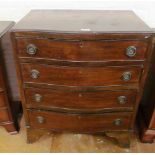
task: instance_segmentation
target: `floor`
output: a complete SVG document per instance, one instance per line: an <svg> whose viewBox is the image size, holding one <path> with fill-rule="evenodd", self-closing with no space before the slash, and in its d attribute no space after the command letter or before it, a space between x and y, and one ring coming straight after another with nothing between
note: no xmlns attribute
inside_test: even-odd
<svg viewBox="0 0 155 155"><path fill-rule="evenodd" d="M66 134L52 135L48 137L43 137L38 141L35 143L31 144L27 144L26 141L26 134L24 120L23 118L21 121L21 129L19 133L19 134L14 135L10 135L6 132L4 128L0 127L0 152L15 152L15 153L19 152L30 153L28 152L35 153L63 152L155 152L155 143L151 144L144 144L140 143L136 135L133 135L130 149L122 148L116 145L105 139L101 136L84 135L78 134Z"/></svg>

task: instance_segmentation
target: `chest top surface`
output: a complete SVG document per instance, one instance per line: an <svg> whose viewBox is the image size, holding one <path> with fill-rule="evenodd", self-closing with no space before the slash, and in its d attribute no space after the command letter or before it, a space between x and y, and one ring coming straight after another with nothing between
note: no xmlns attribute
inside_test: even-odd
<svg viewBox="0 0 155 155"><path fill-rule="evenodd" d="M99 11L93 10L73 10L32 10L29 14L24 17L13 29L13 31L40 31L61 32L67 32L67 33L71 32L80 33L84 32L91 33L95 32L106 33L149 33L153 31L138 17L131 11L103 11L97 10Z"/></svg>
<svg viewBox="0 0 155 155"><path fill-rule="evenodd" d="M0 21L0 37L9 30L9 27L10 29L12 25L13 27L14 22L8 21Z"/></svg>

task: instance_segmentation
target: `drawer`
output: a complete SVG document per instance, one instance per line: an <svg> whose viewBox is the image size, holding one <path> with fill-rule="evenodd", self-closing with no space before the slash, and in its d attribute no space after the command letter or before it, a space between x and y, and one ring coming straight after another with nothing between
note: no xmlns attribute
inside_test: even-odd
<svg viewBox="0 0 155 155"><path fill-rule="evenodd" d="M19 38L21 39L17 39L17 43L18 53L19 57L29 57L50 59L68 61L96 61L117 60L140 60L138 59L144 60L146 55L148 44L147 40L143 41L114 41L110 40L108 41L104 40L88 41L64 40L44 39L25 39Z"/></svg>
<svg viewBox="0 0 155 155"><path fill-rule="evenodd" d="M29 118L30 122L30 126L33 128L37 128L37 129L41 128L55 130L55 131L72 132L101 132L105 130L125 130L129 129L130 124L132 115L132 113L115 113L95 114L75 114L61 113L51 112L41 111L37 111L29 110L28 113Z"/></svg>
<svg viewBox="0 0 155 155"><path fill-rule="evenodd" d="M24 82L32 82L50 84L60 85L75 86L97 86L116 85L122 85L127 84L138 83L142 69L140 66L127 66L99 67L74 67L56 66L48 65L30 64L26 63L28 64L22 64L21 67L22 74Z"/></svg>
<svg viewBox="0 0 155 155"><path fill-rule="evenodd" d="M6 103L6 98L4 97L6 97L4 93L5 92L0 92L0 108L6 106L7 106Z"/></svg>
<svg viewBox="0 0 155 155"><path fill-rule="evenodd" d="M5 122L10 120L9 115L9 114L8 110L3 108L4 109L0 109L0 122Z"/></svg>
<svg viewBox="0 0 155 155"><path fill-rule="evenodd" d="M76 91L73 89L67 90L59 89L61 88L55 89L50 88L52 89L43 88L45 89L33 88L29 88L25 89L25 94L28 108L45 108L52 109L65 110L82 111L89 111L87 112L102 110L110 110L133 109L136 97L136 93L137 94L135 90L122 90L112 91L108 90L104 91L87 91L89 92L83 91Z"/></svg>

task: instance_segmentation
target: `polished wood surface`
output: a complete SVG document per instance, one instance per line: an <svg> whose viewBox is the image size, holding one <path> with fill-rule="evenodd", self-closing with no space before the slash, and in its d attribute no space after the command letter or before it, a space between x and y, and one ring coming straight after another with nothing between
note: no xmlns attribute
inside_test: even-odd
<svg viewBox="0 0 155 155"><path fill-rule="evenodd" d="M13 88L15 91L17 88L17 84L15 88L11 87L10 82L11 81L7 79L10 79L17 83L17 79L14 78L14 75L16 75L16 71L15 71L13 59L12 55L12 51L10 37L10 33L8 32L14 24L14 22L0 22L0 64L0 125L4 127L6 130L12 134L13 134L17 133L19 128L18 123L18 116L20 109L19 103L15 101L19 101L12 96L15 96L13 92ZM11 77L8 76L8 68L11 69ZM9 62L12 62L11 68L8 67L8 61L5 60L9 60ZM8 59L4 56L9 55ZM16 96L18 96L18 93L16 93ZM12 92L10 91L12 88Z"/></svg>
<svg viewBox="0 0 155 155"><path fill-rule="evenodd" d="M6 81L7 86L9 89L7 90L10 96L10 98L11 100L17 102L15 101L20 101L18 85L17 77L16 72L15 61L13 55L13 51L10 37L10 33L7 33L3 38L1 41L2 54L3 62L3 68L5 68L6 79L7 83Z"/></svg>
<svg viewBox="0 0 155 155"><path fill-rule="evenodd" d="M120 32L123 33L130 31L132 33L152 32L151 31L151 29L139 18L131 11L111 11L105 10L107 11L87 10L89 11L83 10L51 10L33 10L25 17L15 26L14 30L23 31L42 31L65 32L63 31L70 33L70 32L83 33L88 32L92 33L95 32L102 33L100 32L107 33L109 32L116 33Z"/></svg>
<svg viewBox="0 0 155 155"><path fill-rule="evenodd" d="M97 67L78 67L54 66L42 64L38 65L39 64L21 64L23 81L26 83L30 83L34 82L39 83L53 84L57 85L78 86L107 86L118 85L139 83L140 78L142 70L142 66L112 66L96 68ZM127 81L123 80L123 74L127 72L131 72L131 79ZM35 79L31 77L33 70L35 70L39 72L38 78Z"/></svg>
<svg viewBox="0 0 155 155"><path fill-rule="evenodd" d="M125 129L128 133L133 129L139 103L143 92L143 88L147 78L150 61L152 54L152 30L147 27L139 18L129 11L51 11L32 11L12 29L11 35L13 44L19 83L20 83L20 91L26 120L26 124L28 135L28 142L31 143L43 135L43 129L47 131L46 133L71 131L79 133L82 132L88 132L92 133L101 132L107 130L116 132L119 128L121 132ZM116 96L121 96L126 95L128 101L124 106L116 104ZM78 28L85 26L90 26L91 31L82 31ZM118 19L114 25L113 26L114 18ZM72 18L76 15L82 18ZM44 22L40 19L44 16ZM74 21L74 25L70 23ZM75 21L79 21L77 25Z"/></svg>
<svg viewBox="0 0 155 155"><path fill-rule="evenodd" d="M62 39L64 40L58 39L41 39L39 38L35 40L36 39L26 39L19 38L17 41L18 51L19 57L24 58L32 57L35 58L49 59L68 61L96 61L125 60L131 61L132 60L144 60L146 56L147 48L148 45L146 41L123 41L125 40L119 41L114 40L108 41L101 40L97 41L96 40L92 41L88 41L72 40ZM127 49L131 44L137 48L136 54L135 57L129 57L125 54ZM32 55L27 54L27 47L32 44L37 48L36 54ZM117 50L117 55L116 52L116 48Z"/></svg>
<svg viewBox="0 0 155 155"><path fill-rule="evenodd" d="M132 113L117 113L109 114L111 113L103 114L90 114L84 115L86 114L81 115L77 114L69 114L53 112L37 111L35 111L31 110L33 111L28 111L28 113L30 121L30 126L33 128L39 128L50 129L55 131L58 132L62 131L63 132L87 132L85 133L92 132L102 132L112 130L126 130L130 128L130 124ZM119 125L115 125L115 121L119 120L117 119L121 120L121 123ZM38 120L39 117L43 117L43 121L41 124ZM64 123L61 122L66 122Z"/></svg>
<svg viewBox="0 0 155 155"><path fill-rule="evenodd" d="M109 110L114 111L121 111L119 110L125 111L123 110L129 111L133 110L134 102L135 104L135 99L137 94L136 90L123 90L109 91L111 90L98 91L94 90L90 91L77 91L76 89L72 88L68 91L59 88L55 89L43 89L33 88L34 87L25 89L26 101L27 107L29 108L52 109L50 110L55 109L63 111L69 110L71 111L78 112L83 111L88 112L105 111ZM122 102L118 99L122 96L126 97L125 98L125 102L124 99ZM61 99L60 96L64 96ZM40 97L39 99L36 97Z"/></svg>
<svg viewBox="0 0 155 155"><path fill-rule="evenodd" d="M10 115L7 109L7 108L2 109L1 107L0 112L0 122L7 122L11 120L9 119L11 119L9 115Z"/></svg>

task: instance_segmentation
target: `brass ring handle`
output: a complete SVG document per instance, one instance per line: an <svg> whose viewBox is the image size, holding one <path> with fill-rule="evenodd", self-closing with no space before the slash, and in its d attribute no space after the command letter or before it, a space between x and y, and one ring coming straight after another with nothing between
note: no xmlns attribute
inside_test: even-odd
<svg viewBox="0 0 155 155"><path fill-rule="evenodd" d="M122 77L123 81L127 81L131 80L132 75L131 72L124 72L122 75Z"/></svg>
<svg viewBox="0 0 155 155"><path fill-rule="evenodd" d="M30 43L27 47L27 53L30 55L35 55L37 52L37 47L35 45L31 44Z"/></svg>
<svg viewBox="0 0 155 155"><path fill-rule="evenodd" d="M129 57L134 57L136 54L136 50L137 50L135 46L129 46L126 50L126 55Z"/></svg>
<svg viewBox="0 0 155 155"><path fill-rule="evenodd" d="M43 95L37 94L36 95L35 93L34 98L36 102L41 102L43 97L41 96Z"/></svg>
<svg viewBox="0 0 155 155"><path fill-rule="evenodd" d="M32 71L31 69L31 75L30 73L31 77L31 78L36 79L39 77L40 72L37 70L33 69Z"/></svg>
<svg viewBox="0 0 155 155"><path fill-rule="evenodd" d="M114 123L114 125L118 126L122 125L123 122L122 119L115 119L113 123Z"/></svg>
<svg viewBox="0 0 155 155"><path fill-rule="evenodd" d="M125 104L127 101L127 97L125 96L120 96L116 99L118 99L119 104Z"/></svg>
<svg viewBox="0 0 155 155"><path fill-rule="evenodd" d="M39 123L41 124L45 122L45 118L41 116L37 116L37 118L36 118L38 123Z"/></svg>

